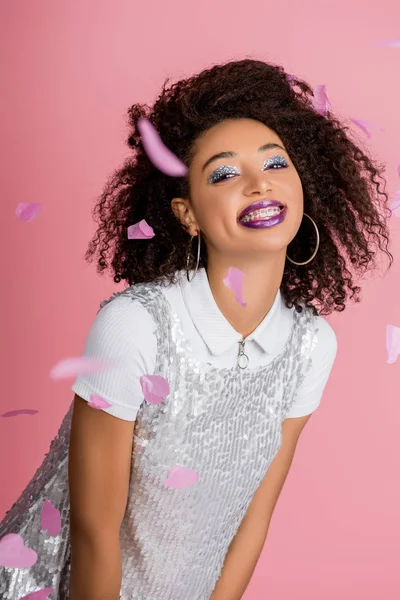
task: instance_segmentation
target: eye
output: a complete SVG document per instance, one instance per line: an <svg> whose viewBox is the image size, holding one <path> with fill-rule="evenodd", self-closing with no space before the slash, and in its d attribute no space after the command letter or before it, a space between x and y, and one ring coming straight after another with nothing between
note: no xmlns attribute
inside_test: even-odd
<svg viewBox="0 0 400 600"><path fill-rule="evenodd" d="M236 175L240 175L240 171L237 168L229 166L222 166L215 169L209 178L207 183L215 183L226 180L226 179L230 179Z"/></svg>
<svg viewBox="0 0 400 600"><path fill-rule="evenodd" d="M289 166L285 158L279 155L275 155L268 158L264 163L263 167L266 168L271 168L275 170L279 170L281 169Z"/></svg>

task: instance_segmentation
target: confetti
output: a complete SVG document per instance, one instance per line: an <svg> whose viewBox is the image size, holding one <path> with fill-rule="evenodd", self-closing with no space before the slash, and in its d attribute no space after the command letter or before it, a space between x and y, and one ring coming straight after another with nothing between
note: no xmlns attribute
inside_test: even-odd
<svg viewBox="0 0 400 600"><path fill-rule="evenodd" d="M162 482L167 487L174 489L180 489L192 486L199 480L199 474L189 469L176 465L178 466L171 467L168 472L168 478Z"/></svg>
<svg viewBox="0 0 400 600"><path fill-rule="evenodd" d="M326 115L330 108L331 108L331 104L326 94L326 85L316 85L313 91L314 95L313 104L315 110L322 115Z"/></svg>
<svg viewBox="0 0 400 600"><path fill-rule="evenodd" d="M9 411L0 415L0 417L12 417L17 416L21 414L24 414L33 415L39 412L38 410L30 409L16 409L18 410Z"/></svg>
<svg viewBox="0 0 400 600"><path fill-rule="evenodd" d="M368 138L371 138L371 131L369 130L379 130L383 131L384 130L380 127L376 125L357 119L355 119L351 118L350 120L355 124L362 129L362 131L366 134Z"/></svg>
<svg viewBox="0 0 400 600"><path fill-rule="evenodd" d="M90 400L88 403L89 406L93 408L98 410L101 409L108 408L112 405L109 403L104 399L100 396L96 394L90 394Z"/></svg>
<svg viewBox="0 0 400 600"><path fill-rule="evenodd" d="M389 205L389 209L394 216L399 217L400 217L400 187L395 193Z"/></svg>
<svg viewBox="0 0 400 600"><path fill-rule="evenodd" d="M49 500L45 500L42 511L41 520L41 526L43 531L47 530L52 537L56 537L59 533L61 529L61 516L60 511L55 508Z"/></svg>
<svg viewBox="0 0 400 600"><path fill-rule="evenodd" d="M400 328L390 324L386 328L386 347L388 355L387 364L391 364L395 363L400 352Z"/></svg>
<svg viewBox="0 0 400 600"><path fill-rule="evenodd" d="M19 203L16 210L16 214L21 220L26 221L31 221L37 217L41 209L42 203Z"/></svg>
<svg viewBox="0 0 400 600"><path fill-rule="evenodd" d="M147 224L147 223L144 219L128 227L128 239L149 239L155 236L153 228Z"/></svg>
<svg viewBox="0 0 400 600"><path fill-rule="evenodd" d="M67 358L60 361L54 366L50 372L50 377L56 380L68 378L99 371L107 368L113 364L109 361L101 361L97 359L89 357L79 357L73 358Z"/></svg>
<svg viewBox="0 0 400 600"><path fill-rule="evenodd" d="M166 396L170 393L170 389L168 381L164 377L157 375L144 375L140 377L140 382L144 396L147 401L152 404L160 404Z"/></svg>
<svg viewBox="0 0 400 600"><path fill-rule="evenodd" d="M175 177L182 177L186 175L188 170L186 166L177 156L164 145L157 131L150 121L145 118L140 118L138 121L138 127L144 148L149 158L156 168L167 175Z"/></svg>
<svg viewBox="0 0 400 600"><path fill-rule="evenodd" d="M34 565L37 561L37 553L33 550L25 546L24 543L23 538L18 534L11 533L6 535L0 539L0 566L10 568L28 568Z"/></svg>
<svg viewBox="0 0 400 600"><path fill-rule="evenodd" d="M224 285L234 292L236 301L243 307L247 307L247 303L242 299L242 292L244 277L244 273L236 267L229 267L226 276L223 280Z"/></svg>
<svg viewBox="0 0 400 600"><path fill-rule="evenodd" d="M49 600L48 596L53 590L54 589L50 587L48 588L43 588L40 590L33 592L32 592L27 595L20 598L20 600Z"/></svg>
<svg viewBox="0 0 400 600"><path fill-rule="evenodd" d="M400 48L400 39L393 39L395 40L384 41L382 42L378 42L373 45L376 47L383 47Z"/></svg>

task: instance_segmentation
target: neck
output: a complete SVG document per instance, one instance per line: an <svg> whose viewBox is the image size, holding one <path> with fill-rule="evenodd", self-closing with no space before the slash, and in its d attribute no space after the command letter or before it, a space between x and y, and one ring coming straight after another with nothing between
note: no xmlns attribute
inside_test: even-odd
<svg viewBox="0 0 400 600"><path fill-rule="evenodd" d="M283 253L275 256L267 261L251 264L247 261L236 258L231 260L222 260L220 256L215 260L212 256L208 256L207 276L214 299L221 312L236 331L246 337L252 333L270 311L282 281L285 259L285 250ZM243 307L236 301L232 290L226 287L223 282L229 267L235 267L244 272L244 278L242 296L247 305Z"/></svg>

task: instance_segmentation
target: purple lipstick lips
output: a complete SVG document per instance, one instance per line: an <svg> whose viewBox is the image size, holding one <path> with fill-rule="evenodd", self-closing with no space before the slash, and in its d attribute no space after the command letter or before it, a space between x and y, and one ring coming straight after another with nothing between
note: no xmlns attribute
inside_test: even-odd
<svg viewBox="0 0 400 600"><path fill-rule="evenodd" d="M269 201L261 201L253 203L249 206L239 215L238 222L245 227L257 229L266 228L274 226L282 222L286 216L287 208L282 202L271 200ZM276 215L272 209L277 209Z"/></svg>

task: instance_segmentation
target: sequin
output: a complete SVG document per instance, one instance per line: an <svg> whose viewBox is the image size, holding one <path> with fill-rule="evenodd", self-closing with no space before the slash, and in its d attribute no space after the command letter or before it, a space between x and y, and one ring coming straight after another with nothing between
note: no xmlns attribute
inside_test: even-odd
<svg viewBox="0 0 400 600"><path fill-rule="evenodd" d="M282 352L267 365L243 370L236 365L231 368L216 368L208 364L200 364L184 336L178 314L173 313L168 302L157 284L139 284L116 294L100 305L100 309L117 295L124 294L139 301L150 313L156 323L157 355L154 374L164 376L170 384L170 393L160 405L142 402L135 424L128 502L121 529L122 580L120 600L208 600L220 575L228 548L256 491L282 443L281 425L291 407L295 392L311 366L310 355L317 341L318 328L311 311L295 312L291 332ZM2 600L13 600L44 587L53 587L55 591L51 597L60 600L68 600L70 561L69 528L68 450L72 404L44 460L31 481L0 524L0 538L9 533L19 533L27 545L38 553L38 562L29 569L0 568L0 596ZM198 483L182 489L169 488L163 484L170 468L176 464L199 473ZM41 512L45 499L61 512L62 526L60 534L54 538L41 530Z"/></svg>

